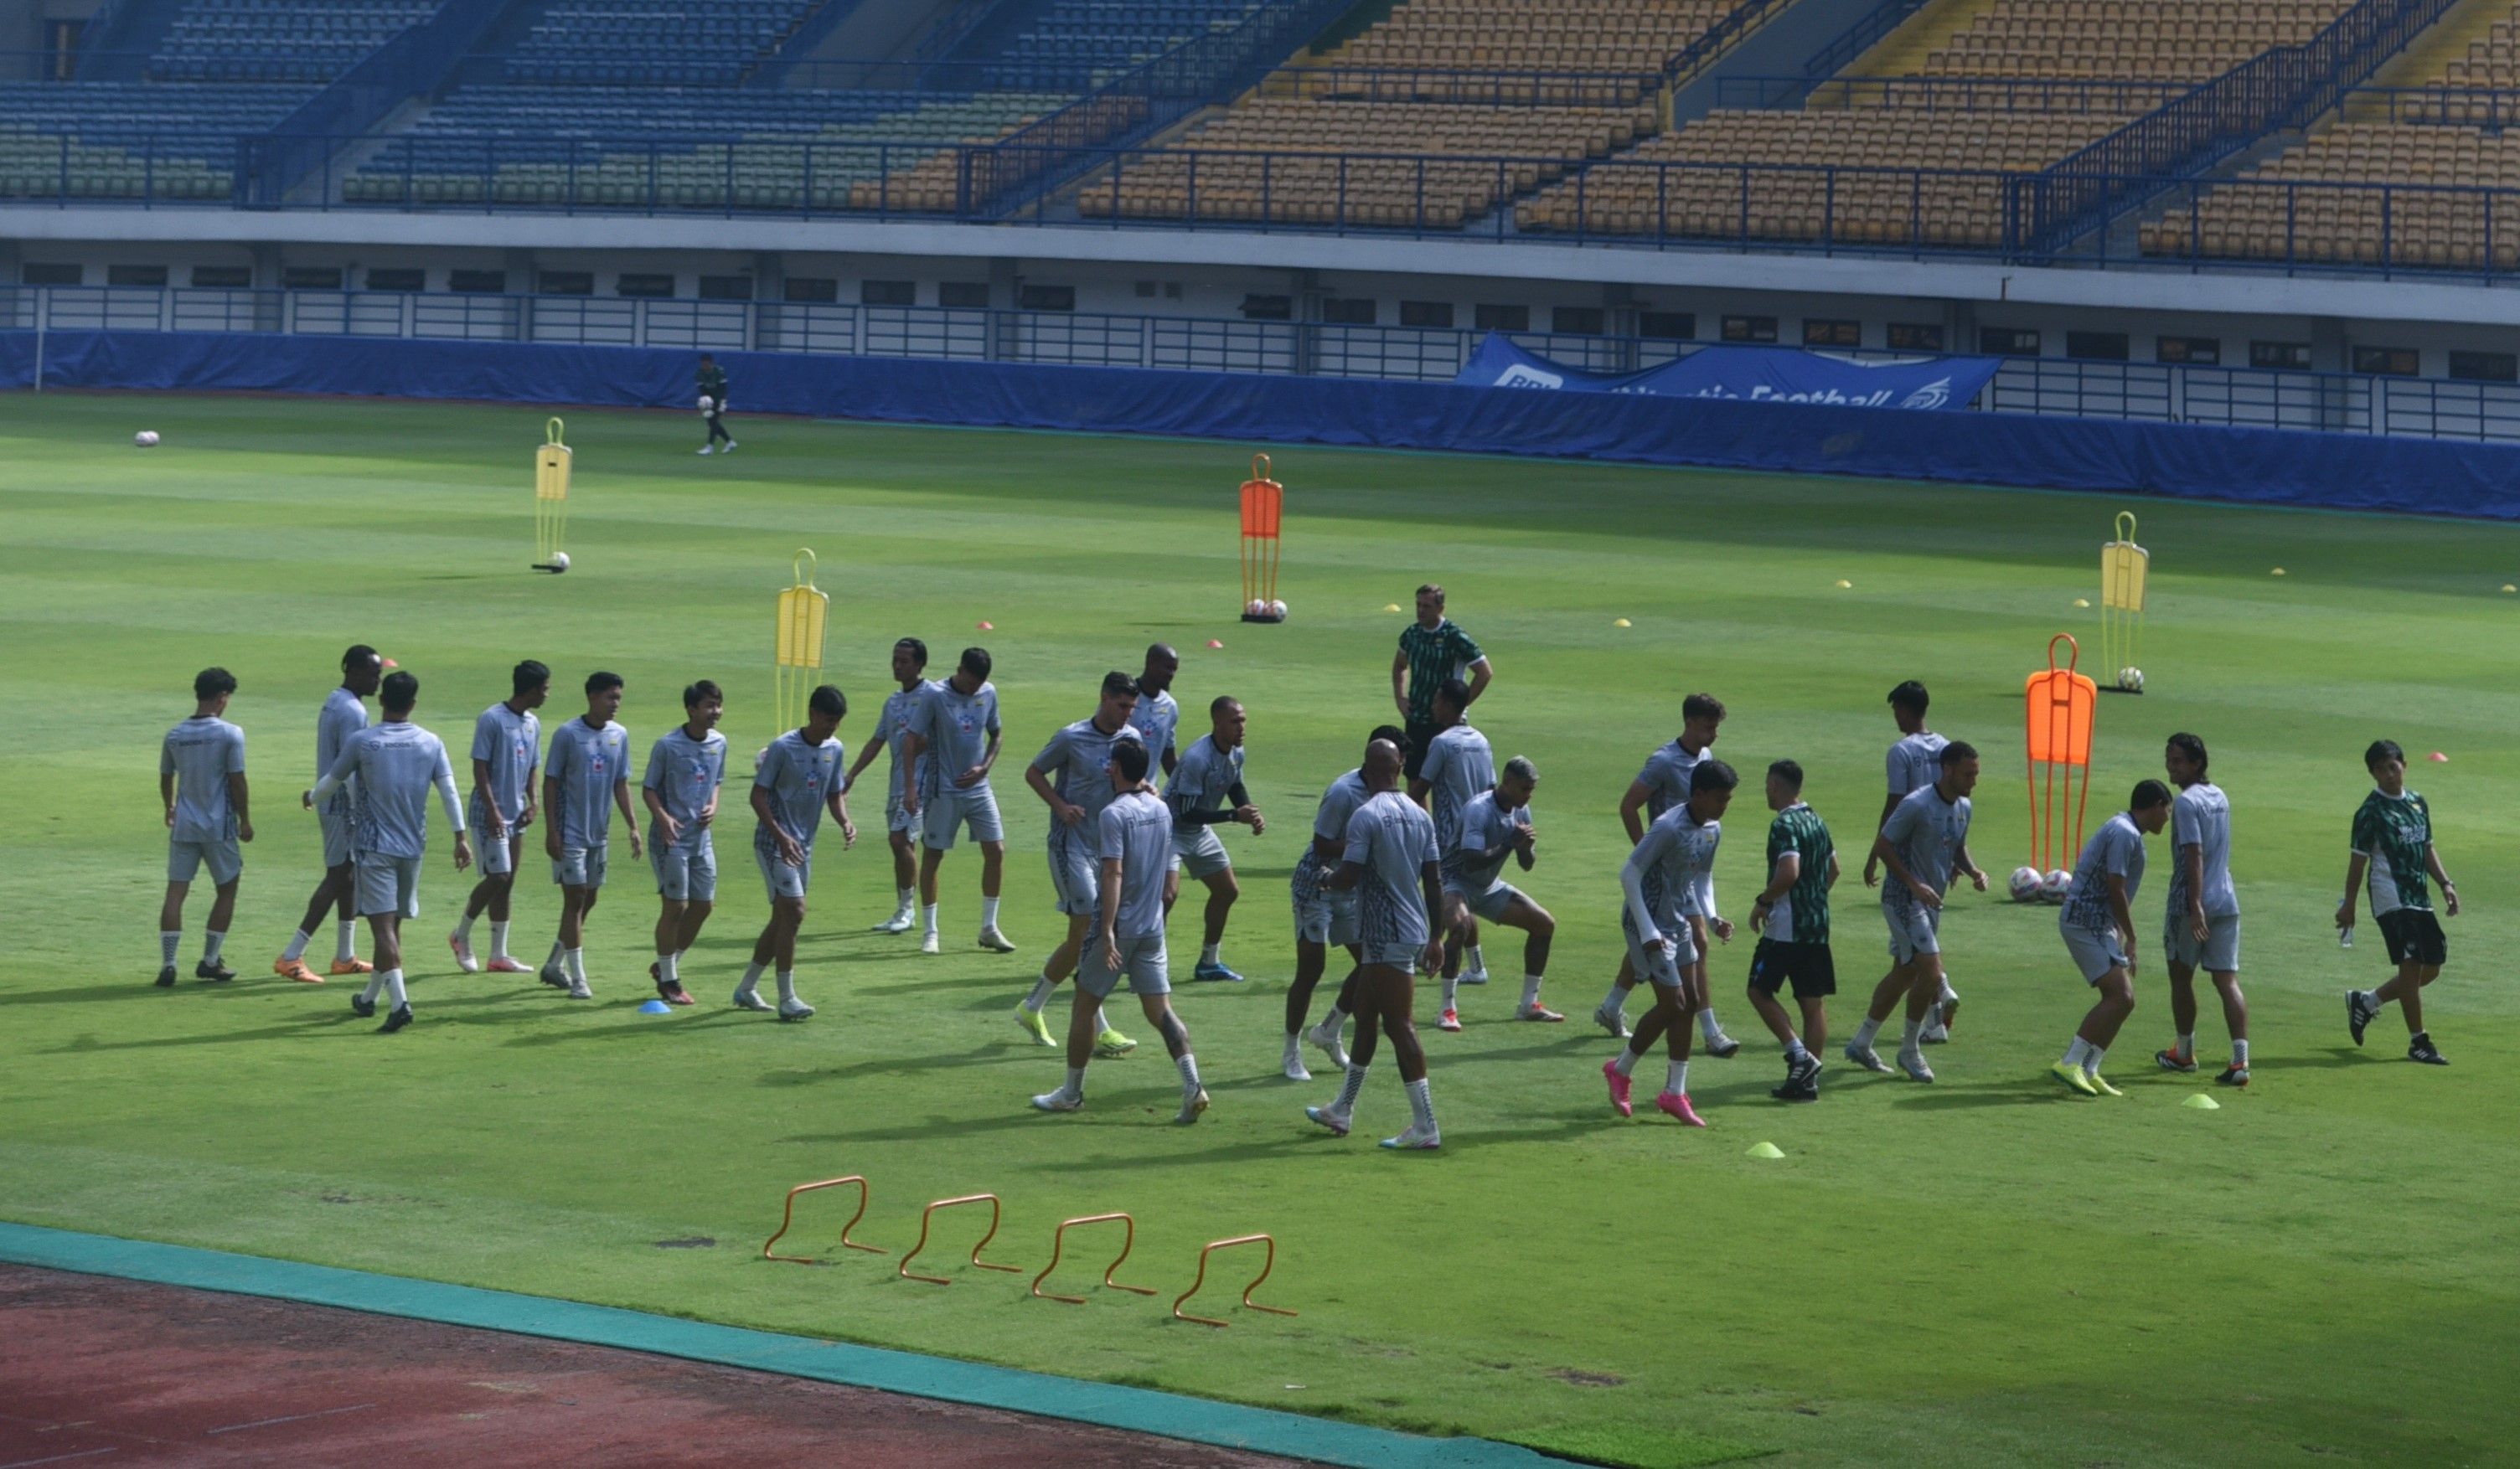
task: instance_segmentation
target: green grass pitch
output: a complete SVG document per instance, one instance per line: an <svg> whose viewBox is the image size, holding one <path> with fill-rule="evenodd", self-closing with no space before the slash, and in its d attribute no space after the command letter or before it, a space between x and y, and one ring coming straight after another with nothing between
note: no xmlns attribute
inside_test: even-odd
<svg viewBox="0 0 2520 1469"><path fill-rule="evenodd" d="M0 405L0 611L14 860L0 867L1 1213L8 1218L677 1313L1659 1466L1768 1452L1783 1463L2487 1462L2512 1442L2520 1010L2508 980L2519 889L2519 531L2496 525L2138 503L2154 565L2144 696L2102 701L2090 821L2114 811L2176 728L2200 731L2234 803L2257 1086L2203 1113L2147 1057L2171 1036L2153 938L2169 859L2155 839L2138 1013L2110 1060L2125 1100L2065 1099L2045 1075L2087 1002L2045 911L1963 894L1945 927L1963 1012L1933 1088L1832 1066L1818 1106L1770 1103L1780 1066L1740 994L1747 939L1716 955L1716 1001L1743 1053L1694 1068L1705 1133L1609 1115L1590 1012L1615 965L1616 796L1694 688L1730 702L1719 749L1746 774L1718 884L1738 918L1759 876L1758 769L1792 755L1850 853L1877 813L1890 684L1923 677L1940 730L1989 751L1972 846L1998 879L2025 858L2020 687L2052 631L2095 632L2095 553L2120 504L2097 497L1287 448L1286 626L1238 623L1233 494L1252 446L749 421L736 458L698 460L692 417L578 412L570 574L529 574L529 474L542 410L359 402L15 395ZM267 976L317 872L310 731L340 647L376 643L423 680L420 719L458 747L517 657L622 672L641 752L700 675L728 685L733 747L721 911L688 966L697 1011L640 1016L652 899L642 868L619 863L589 941L598 1003L450 968L440 935L463 894L439 830L409 943L418 1026L385 1040L321 991ZM1495 658L1499 682L1477 714L1500 753L1538 759L1543 863L1524 884L1563 924L1550 988L1566 1026L1513 1024L1509 943L1458 1037L1427 1032L1445 1151L1398 1158L1371 1145L1406 1116L1386 1058L1345 1142L1309 1130L1299 1109L1332 1091L1275 1075L1290 938L1283 882L1318 793L1383 719L1397 601L1433 577ZM1226 954L1252 981L1181 1001L1216 1105L1182 1131L1160 1046L1094 1067L1081 1116L1027 1111L1059 1071L1008 1018L1057 931L1023 761L1152 638L1180 645L1185 709L1231 691L1251 708L1251 783L1274 828L1228 836L1248 886ZM786 1027L723 1003L762 912L738 786L766 736L772 600L800 545L819 552L852 753L872 722L893 638L992 646L1010 735L999 786L1012 830L1006 958L976 951L976 856L947 865L943 957L866 931L891 904L878 789L860 796L857 851L825 836L799 976L820 1017ZM1141 1223L1136 1278L1180 1289L1199 1241L1265 1228L1283 1251L1270 1294L1302 1313L1200 1330L1133 1296L1059 1307L986 1273L938 1290L831 1247L839 1214L809 1208L801 1238L833 1257L817 1270L754 1259L788 1184L851 1171L876 1182L864 1236L899 1252L925 1199L986 1188L1008 1201L999 1257L1040 1263L1057 1218L1125 1208ZM2467 900L2429 1016L2452 1069L2410 1066L2394 1011L2353 1048L2339 993L2383 977L2377 932L2341 954L2329 926L2367 739L2402 740ZM151 989L162 858L153 753L205 663L237 672L257 814L228 988ZM1836 904L1843 1038L1883 959L1880 920L1852 875ZM547 945L557 901L531 858L518 889L518 952Z"/></svg>

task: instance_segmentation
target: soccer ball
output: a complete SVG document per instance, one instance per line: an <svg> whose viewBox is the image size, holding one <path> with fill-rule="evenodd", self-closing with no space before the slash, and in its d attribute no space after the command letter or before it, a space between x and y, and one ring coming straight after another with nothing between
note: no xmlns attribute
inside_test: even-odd
<svg viewBox="0 0 2520 1469"><path fill-rule="evenodd" d="M1244 616L1255 618L1267 616L1269 609L1269 603L1265 601L1256 599L1247 602L1244 611Z"/></svg>
<svg viewBox="0 0 2520 1469"><path fill-rule="evenodd" d="M145 449L158 446L161 440L159 434L153 430L141 430L134 435L134 443L136 447Z"/></svg>
<svg viewBox="0 0 2520 1469"><path fill-rule="evenodd" d="M1269 601L1268 610L1270 616L1282 620L1286 616L1287 610L1285 602L1281 600Z"/></svg>
<svg viewBox="0 0 2520 1469"><path fill-rule="evenodd" d="M704 414L710 413L716 406L715 401L711 396L703 394L698 397L698 410Z"/></svg>
<svg viewBox="0 0 2520 1469"><path fill-rule="evenodd" d="M2041 896L2043 901L2052 904L2059 904L2064 901L2073 883L2073 874L2064 868L2048 871L2041 884Z"/></svg>
<svg viewBox="0 0 2520 1469"><path fill-rule="evenodd" d="M555 573L565 572L570 564L570 559L564 552L555 552L552 556L549 563Z"/></svg>
<svg viewBox="0 0 2520 1469"><path fill-rule="evenodd" d="M2015 902L2024 903L2034 902L2040 897L2044 879L2037 868L2025 865L2013 869L2007 884L2009 895Z"/></svg>
<svg viewBox="0 0 2520 1469"><path fill-rule="evenodd" d="M2139 668L2131 666L2120 669L2117 678L2117 687L2122 690L2140 693L2143 686L2143 674Z"/></svg>

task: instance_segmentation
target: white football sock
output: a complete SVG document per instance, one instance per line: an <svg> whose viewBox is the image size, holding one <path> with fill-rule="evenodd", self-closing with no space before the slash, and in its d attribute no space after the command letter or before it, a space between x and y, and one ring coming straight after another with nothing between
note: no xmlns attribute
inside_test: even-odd
<svg viewBox="0 0 2520 1469"><path fill-rule="evenodd" d="M1714 1011L1710 1006L1698 1011L1696 1018L1702 1036L1708 1043L1713 1044L1723 1039L1724 1033Z"/></svg>
<svg viewBox="0 0 2520 1469"><path fill-rule="evenodd" d="M582 948L565 950L563 959L565 972L572 981L582 985L586 983L587 978L585 973Z"/></svg>
<svg viewBox="0 0 2520 1469"><path fill-rule="evenodd" d="M923 905L921 911L923 932L928 935L936 935L938 921L937 905Z"/></svg>
<svg viewBox="0 0 2520 1469"><path fill-rule="evenodd" d="M382 971L381 975L392 1008L402 1008L408 1004L402 970L398 967Z"/></svg>
<svg viewBox="0 0 2520 1469"><path fill-rule="evenodd" d="M1290 1035L1283 1038L1282 1056L1287 1062L1300 1059L1301 1038L1296 1035Z"/></svg>
<svg viewBox="0 0 2520 1469"><path fill-rule="evenodd" d="M1883 1022L1868 1016L1859 1027L1850 1044L1857 1049L1869 1048L1877 1036Z"/></svg>
<svg viewBox="0 0 2520 1469"><path fill-rule="evenodd" d="M2077 1035L2066 1049L2062 1057L2062 1064L2079 1067L2090 1048L2089 1044Z"/></svg>
<svg viewBox="0 0 2520 1469"><path fill-rule="evenodd" d="M1067 1095L1081 1099L1083 1094L1082 1086L1086 1071L1085 1067L1069 1066L1066 1070L1066 1080L1063 1086L1063 1090Z"/></svg>
<svg viewBox="0 0 2520 1469"><path fill-rule="evenodd" d="M1687 1078L1688 1062L1685 1060L1669 1060L1667 1064L1666 1091L1686 1095L1687 1091Z"/></svg>
<svg viewBox="0 0 2520 1469"><path fill-rule="evenodd" d="M997 926L1000 899L995 897L983 897L981 901L983 927L993 929Z"/></svg>
<svg viewBox="0 0 2520 1469"><path fill-rule="evenodd" d="M740 981L739 991L749 993L756 989L766 967L762 962L754 961L748 963Z"/></svg>
<svg viewBox="0 0 2520 1469"><path fill-rule="evenodd" d="M1113 1030L1102 1007L1098 1005L1095 1018L1098 1034L1107 1033Z"/></svg>
<svg viewBox="0 0 2520 1469"><path fill-rule="evenodd" d="M1784 1057L1790 1062L1808 1053L1800 1037L1789 1038L1784 1044L1783 1050Z"/></svg>
<svg viewBox="0 0 2520 1469"><path fill-rule="evenodd" d="M1200 952L1199 964L1203 966L1213 966L1219 963L1220 944L1204 944Z"/></svg>
<svg viewBox="0 0 2520 1469"><path fill-rule="evenodd" d="M559 964L562 963L567 951L564 941L556 939L546 962L546 966Z"/></svg>
<svg viewBox="0 0 2520 1469"><path fill-rule="evenodd" d="M1316 1027L1327 1035L1335 1036L1340 1033L1348 1014L1333 1003Z"/></svg>
<svg viewBox="0 0 2520 1469"><path fill-rule="evenodd" d="M1628 992L1614 984L1608 992L1599 1008L1606 1011L1615 1012L1623 1008L1624 1001Z"/></svg>
<svg viewBox="0 0 2520 1469"><path fill-rule="evenodd" d="M1175 1058L1177 1070L1181 1076L1185 1091L1193 1091L1199 1089L1200 1083L1194 1055L1186 1050L1181 1056Z"/></svg>
<svg viewBox="0 0 2520 1469"><path fill-rule="evenodd" d="M159 935L161 946L161 964L166 965L173 965L176 961L182 939L182 930L161 930Z"/></svg>
<svg viewBox="0 0 2520 1469"><path fill-rule="evenodd" d="M373 1005L383 989L385 981L385 972L380 971L372 973L363 989L361 998L363 1003Z"/></svg>
<svg viewBox="0 0 2520 1469"><path fill-rule="evenodd" d="M2232 1065L2244 1069L2248 1066L2248 1041L2244 1039L2234 1039L2231 1044L2231 1057Z"/></svg>
<svg viewBox="0 0 2520 1469"><path fill-rule="evenodd" d="M470 913L465 913L460 917L453 931L456 938L469 945L475 915Z"/></svg>
<svg viewBox="0 0 2520 1469"><path fill-rule="evenodd" d="M2087 1076L2096 1076L2099 1071L2105 1051L2103 1046L2088 1046L2084 1063L2084 1069Z"/></svg>
<svg viewBox="0 0 2520 1469"><path fill-rule="evenodd" d="M776 973L776 983L780 999L783 1003L794 1002L796 997L792 970L782 969Z"/></svg>
<svg viewBox="0 0 2520 1469"><path fill-rule="evenodd" d="M1446 977L1441 979L1442 1008L1446 1010L1457 1009L1456 1000L1459 983L1458 977Z"/></svg>
<svg viewBox="0 0 2520 1469"><path fill-rule="evenodd" d="M492 957L498 958L509 958L508 945L509 923L494 920L491 924L492 944Z"/></svg>
<svg viewBox="0 0 2520 1469"><path fill-rule="evenodd" d="M1038 977L1032 990L1021 1003L1023 1008L1038 1013L1043 1009L1055 986L1054 981L1046 976Z"/></svg>
<svg viewBox="0 0 2520 1469"><path fill-rule="evenodd" d="M1330 1109L1342 1115L1352 1112L1368 1078L1370 1067L1352 1062L1346 1069L1341 1088Z"/></svg>
<svg viewBox="0 0 2520 1469"><path fill-rule="evenodd" d="M1916 1050L1919 1046L1923 1021L1915 1018L1909 1018L1904 1023L1901 1046L1902 1052Z"/></svg>
<svg viewBox="0 0 2520 1469"><path fill-rule="evenodd" d="M205 931L205 940L202 962L214 966L218 963L226 934L218 931Z"/></svg>
<svg viewBox="0 0 2520 1469"><path fill-rule="evenodd" d="M1427 1132L1437 1131L1431 1100L1430 1078L1421 1078L1405 1084L1414 1121L1418 1128Z"/></svg>
<svg viewBox="0 0 2520 1469"><path fill-rule="evenodd" d="M1523 982L1523 990L1520 1004L1526 1010L1537 1005L1540 992L1543 982L1543 976L1535 974L1525 974Z"/></svg>
<svg viewBox="0 0 2520 1469"><path fill-rule="evenodd" d="M909 887L897 888L897 913L906 917L913 913L917 905L915 888Z"/></svg>
<svg viewBox="0 0 2520 1469"><path fill-rule="evenodd" d="M1623 1047L1613 1061L1613 1069L1623 1077L1632 1076L1635 1066L1640 1058L1640 1053L1633 1048Z"/></svg>
<svg viewBox="0 0 2520 1469"><path fill-rule="evenodd" d="M2177 1036L2174 1054L2182 1060L2193 1058L2193 1033L2187 1033Z"/></svg>
<svg viewBox="0 0 2520 1469"><path fill-rule="evenodd" d="M313 940L313 935L304 929L299 929L293 933L292 939L280 957L281 961L286 962L302 960L304 953Z"/></svg>
<svg viewBox="0 0 2520 1469"><path fill-rule="evenodd" d="M670 953L659 955L657 961L657 977L660 985L678 984L677 956Z"/></svg>
<svg viewBox="0 0 2520 1469"><path fill-rule="evenodd" d="M346 962L356 957L356 919L336 919L337 941L336 962Z"/></svg>
<svg viewBox="0 0 2520 1469"><path fill-rule="evenodd" d="M1485 973L1482 946L1477 944L1466 946L1464 972Z"/></svg>

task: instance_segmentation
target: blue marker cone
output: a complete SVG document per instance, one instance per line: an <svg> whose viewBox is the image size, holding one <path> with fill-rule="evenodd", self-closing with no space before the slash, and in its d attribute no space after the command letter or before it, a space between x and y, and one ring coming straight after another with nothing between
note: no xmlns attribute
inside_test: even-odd
<svg viewBox="0 0 2520 1469"><path fill-rule="evenodd" d="M651 999L638 1007L639 1012L645 1014L666 1014L671 1012L671 1006L661 999Z"/></svg>

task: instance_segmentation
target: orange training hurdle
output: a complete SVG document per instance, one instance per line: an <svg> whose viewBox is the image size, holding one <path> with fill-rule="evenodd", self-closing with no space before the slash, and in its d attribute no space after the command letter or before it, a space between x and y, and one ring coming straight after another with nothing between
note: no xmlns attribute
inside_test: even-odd
<svg viewBox="0 0 2520 1469"><path fill-rule="evenodd" d="M870 1185L862 1176L848 1176L799 1184L788 1191L781 1226L763 1245L762 1259L809 1264L821 1263L810 1257L773 1254L772 1246L790 1229L795 1199L799 1194L855 1183L861 1192L858 1207L840 1232L840 1242L845 1248L878 1254L887 1253L880 1248L849 1239L849 1232L862 1220L870 1201Z"/></svg>
<svg viewBox="0 0 2520 1469"><path fill-rule="evenodd" d="M1124 1224L1123 1244L1117 1256L1105 1269L1102 1283L1104 1287L1142 1295L1156 1295L1155 1289L1125 1284L1112 1278L1118 1268L1129 1256L1134 1245L1134 1219L1124 1211L1063 1220L1057 1227L1054 1236L1054 1250L1049 1264L1032 1282L1031 1293L1035 1297L1074 1304L1085 1304L1085 1297L1045 1292L1041 1285L1056 1269L1060 1261L1065 1231L1072 1226L1117 1221Z"/></svg>
<svg viewBox="0 0 2520 1469"><path fill-rule="evenodd" d="M1172 1313L1175 1318L1223 1328L1231 1324L1226 1320L1187 1313L1181 1308L1202 1288L1209 1256L1213 1251L1257 1243L1267 1247L1262 1269L1241 1291L1241 1305L1248 1309L1289 1316L1298 1314L1295 1311L1264 1305L1251 1300L1251 1293L1267 1279L1274 1268L1275 1247L1273 1237L1265 1232L1213 1241L1202 1247L1198 1259L1197 1273L1191 1288L1174 1301Z"/></svg>
<svg viewBox="0 0 2520 1469"><path fill-rule="evenodd" d="M998 1231L1001 1216L1001 1205L997 1194L982 1193L931 1201L922 1211L920 1234L914 1247L902 1260L898 1272L901 1277L943 1285L954 1283L949 1277L921 1274L911 1270L910 1264L926 1246L932 1215L940 1209L985 1202L991 1207L991 1219L987 1230L971 1249L969 1263L978 1269L1011 1273L1021 1273L1018 1267L983 1262L978 1256Z"/></svg>

